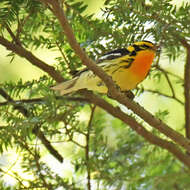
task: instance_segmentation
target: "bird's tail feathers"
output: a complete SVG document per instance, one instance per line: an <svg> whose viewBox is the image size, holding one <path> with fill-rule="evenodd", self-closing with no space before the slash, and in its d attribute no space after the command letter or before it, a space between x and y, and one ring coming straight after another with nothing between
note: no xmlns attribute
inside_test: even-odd
<svg viewBox="0 0 190 190"><path fill-rule="evenodd" d="M63 95L76 91L80 89L79 86L77 89L76 83L78 79L78 77L76 77L72 79L65 82L59 84L51 88L52 89L56 91L59 91L61 95Z"/></svg>

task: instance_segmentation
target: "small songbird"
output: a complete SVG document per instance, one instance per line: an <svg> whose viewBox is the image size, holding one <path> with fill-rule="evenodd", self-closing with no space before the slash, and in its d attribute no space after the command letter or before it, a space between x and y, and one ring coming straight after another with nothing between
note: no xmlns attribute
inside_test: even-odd
<svg viewBox="0 0 190 190"><path fill-rule="evenodd" d="M149 71L157 50L157 46L149 41L139 41L141 42L136 42L126 48L118 49L107 53L102 56L97 63L107 74L111 76L114 82L120 87L121 91L126 91L134 89L137 85L139 83L144 80L147 75ZM86 89L94 91L101 93L107 93L108 89L102 80L91 71L86 68L80 71L75 75L73 79L63 82L51 88L54 90L59 91L61 95L67 94L81 89Z"/></svg>

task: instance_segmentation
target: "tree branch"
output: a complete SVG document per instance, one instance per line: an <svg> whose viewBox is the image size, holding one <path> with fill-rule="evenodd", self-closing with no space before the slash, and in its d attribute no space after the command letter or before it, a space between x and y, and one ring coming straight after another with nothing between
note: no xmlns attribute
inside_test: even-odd
<svg viewBox="0 0 190 190"><path fill-rule="evenodd" d="M85 149L85 146L82 145L73 139L73 135L71 131L67 128L68 123L65 121L63 121L65 125L66 135L68 135L69 139L65 142L71 142L76 145L83 149ZM85 134L81 133L84 135L87 135Z"/></svg>
<svg viewBox="0 0 190 190"><path fill-rule="evenodd" d="M172 93L172 96L175 98L176 97L174 88L173 87L172 83L168 75L166 75L168 74L164 72L164 75L166 79Z"/></svg>
<svg viewBox="0 0 190 190"><path fill-rule="evenodd" d="M178 75L169 71L166 70L157 65L156 66L152 66L154 67L162 72L168 73L167 74L172 76L180 80L181 81L185 80L184 79Z"/></svg>
<svg viewBox="0 0 190 190"><path fill-rule="evenodd" d="M39 98L37 98L27 99L16 100L8 101L0 102L0 106L5 106L11 104L15 105L15 104L19 105L18 104L28 103L26 104L39 104L43 102L45 102L45 98L43 97ZM55 98L58 100L66 100L70 101L83 102L87 102L87 99L86 99L82 97L78 97L64 96L56 96Z"/></svg>
<svg viewBox="0 0 190 190"><path fill-rule="evenodd" d="M63 158L54 148L51 144L46 138L42 131L39 129L39 125L36 125L33 130L33 133L40 139L43 144L47 149L55 158L61 162L63 162ZM8 102L12 103L14 108L15 109L22 113L23 116L27 118L28 117L32 114L26 109L26 108L21 105L18 105L14 104L14 100L1 88L0 89L0 95L7 100L8 100Z"/></svg>
<svg viewBox="0 0 190 190"><path fill-rule="evenodd" d="M186 136L189 140L190 138L190 46L187 42L183 41L182 42L183 46L186 48L187 56L186 58L186 62L184 70L185 70L184 73L184 88L185 104L185 124Z"/></svg>
<svg viewBox="0 0 190 190"><path fill-rule="evenodd" d="M71 73L72 70L70 66L69 61L68 61L66 56L63 50L59 44L59 42L58 41L54 42L56 43L56 45L58 48L65 62L64 62Z"/></svg>
<svg viewBox="0 0 190 190"><path fill-rule="evenodd" d="M178 144L185 148L189 153L190 151L190 140L186 138L182 135L171 128L160 120L156 118L137 103L134 102L129 100L129 99L122 94L118 94L118 96L114 98L119 102L124 105L128 108L132 110L133 112L139 116L152 127L155 128Z"/></svg>
<svg viewBox="0 0 190 190"><path fill-rule="evenodd" d="M124 105L128 108L132 110L133 112L139 116L151 126L157 129L175 142L183 147L189 152L190 152L190 140L187 139L182 135L177 132L161 121L153 116L152 114L147 111L137 103L133 102L117 89L116 86L110 76L109 76L90 59L81 48L79 44L78 44L76 40L73 32L70 26L64 13L64 11L59 4L60 3L56 0L49 0L47 1L50 5L51 4L53 12L57 17L60 22L61 25L65 34L70 45L78 56L79 56L83 64L85 65L91 70L99 77L102 79L108 88L109 94L116 100L120 103Z"/></svg>
<svg viewBox="0 0 190 190"><path fill-rule="evenodd" d="M55 70L55 68L49 65L48 65L44 62L38 58L29 51L24 48L23 47L16 44L11 43L11 42L4 38L5 37L0 36L0 44L7 48L7 49L12 51L19 55L19 56L23 57L28 60L28 61L42 70L47 73L57 82L62 82L63 80L63 78L59 72Z"/></svg>
<svg viewBox="0 0 190 190"><path fill-rule="evenodd" d="M89 58L77 42L72 29L69 24L63 10L59 4L60 3L56 0L40 0L40 1L48 3L52 5L52 8L53 12L60 22L61 25L69 43L72 48L75 52L78 57L79 55L79 57L84 65L85 65L97 75L102 79L104 79L105 84L109 87L110 91L112 91L115 89L116 92L117 90L115 86L116 86L110 76L109 76L99 67L98 67L96 63Z"/></svg>
<svg viewBox="0 0 190 190"><path fill-rule="evenodd" d="M14 174L11 174L9 170L6 171L1 168L0 169L0 173L2 173L6 175L8 175L13 178L17 180L21 186L25 189L28 188L24 185L23 181L24 181L21 177L20 175L19 177L19 174L15 172L16 173L11 172Z"/></svg>
<svg viewBox="0 0 190 190"><path fill-rule="evenodd" d="M181 151L176 144L173 143L156 136L147 130L134 119L126 114L118 108L114 107L102 99L88 91L83 91L82 93L88 100L90 102L102 108L110 114L117 118L118 118L124 122L125 123L129 125L129 127L136 131L139 135L143 136L146 140L152 144L156 145L164 149L166 149L170 152L182 162L187 166L190 168L190 161L189 156Z"/></svg>
<svg viewBox="0 0 190 190"><path fill-rule="evenodd" d="M76 97L69 97L71 101L83 101L87 102L92 103L100 107L112 115L118 118L127 124L140 135L144 137L147 141L153 144L161 147L168 150L168 151L172 153L180 160L189 167L190 167L190 163L186 160L189 160L189 157L186 157L176 145L172 143L155 136L145 129L132 118L129 116L128 116L123 112L119 109L114 107L102 99L101 99L98 97L89 92L84 90L80 93L86 98ZM37 99L35 100L26 100L27 103L36 102L36 100L43 101L43 99ZM58 97L58 99L64 99L64 97ZM6 94L5 97L7 96Z"/></svg>
<svg viewBox="0 0 190 190"><path fill-rule="evenodd" d="M143 89L143 92L147 92L160 95L161 96L172 99L176 101L182 105L183 107L184 104L185 103L176 97L171 96L164 93L160 92L156 90L147 89Z"/></svg>
<svg viewBox="0 0 190 190"><path fill-rule="evenodd" d="M39 159L40 159L38 154L37 154L34 156L37 169L38 172L37 172L39 176L43 183L44 188L48 190L53 190L51 183L48 181L47 183L46 178L46 177L43 173L43 169L41 163L40 165Z"/></svg>
<svg viewBox="0 0 190 190"><path fill-rule="evenodd" d="M14 34L8 25L5 23L5 26L8 32L13 40L17 45L21 46L21 42L20 41Z"/></svg>
<svg viewBox="0 0 190 190"><path fill-rule="evenodd" d="M157 69L161 71L164 75L169 86L172 94L172 96L167 96L174 99L175 99L175 100L183 105L184 105L184 103L176 97L175 91L171 81L169 75L173 76L181 80L182 81L184 80L180 77L174 74L169 72L170 71L166 71L158 66L156 66Z"/></svg>
<svg viewBox="0 0 190 190"><path fill-rule="evenodd" d="M89 154L90 149L89 151L90 139L90 135L92 124L93 117L95 112L96 105L94 105L91 109L91 113L87 128L86 140L86 144L85 151L86 159L87 175L87 184L88 190L91 190L91 173L90 164L89 159L90 161Z"/></svg>
<svg viewBox="0 0 190 190"><path fill-rule="evenodd" d="M23 116L28 117L29 117L29 114L28 110L27 110L23 107L19 105L12 105L15 107L13 108L21 112ZM7 100L7 102L12 103L15 101L5 92L7 91L4 91L1 87L0 89L0 94L3 98Z"/></svg>

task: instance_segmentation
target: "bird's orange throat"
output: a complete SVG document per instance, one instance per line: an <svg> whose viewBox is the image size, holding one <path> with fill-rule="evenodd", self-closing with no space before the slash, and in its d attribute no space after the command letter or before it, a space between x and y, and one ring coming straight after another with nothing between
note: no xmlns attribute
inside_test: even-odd
<svg viewBox="0 0 190 190"><path fill-rule="evenodd" d="M138 77L142 79L145 78L149 71L154 58L156 53L154 51L146 50L144 51L142 51L138 52L136 56L134 61L131 66L131 72L132 72Z"/></svg>

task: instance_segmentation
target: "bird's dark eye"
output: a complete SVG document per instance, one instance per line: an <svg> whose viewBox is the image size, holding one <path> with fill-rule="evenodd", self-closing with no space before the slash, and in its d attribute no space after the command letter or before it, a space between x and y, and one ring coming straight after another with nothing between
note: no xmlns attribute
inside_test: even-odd
<svg viewBox="0 0 190 190"><path fill-rule="evenodd" d="M136 51L140 51L141 49L141 47L137 45L133 45L133 46L135 50Z"/></svg>

